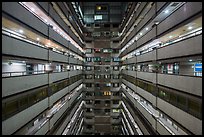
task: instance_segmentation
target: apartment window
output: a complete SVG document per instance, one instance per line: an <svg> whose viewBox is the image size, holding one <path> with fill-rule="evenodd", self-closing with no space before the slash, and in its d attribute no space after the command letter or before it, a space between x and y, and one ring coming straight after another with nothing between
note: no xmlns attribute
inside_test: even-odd
<svg viewBox="0 0 204 137"><path fill-rule="evenodd" d="M104 61L106 62L110 62L111 60L111 58L105 58Z"/></svg>
<svg viewBox="0 0 204 137"><path fill-rule="evenodd" d="M92 62L92 58L90 57L86 57L86 61L88 62Z"/></svg>
<svg viewBox="0 0 204 137"><path fill-rule="evenodd" d="M87 112L92 112L92 109L91 108L87 108L86 111Z"/></svg>
<svg viewBox="0 0 204 137"><path fill-rule="evenodd" d="M94 92L94 96L103 96L103 93L101 92Z"/></svg>
<svg viewBox="0 0 204 137"><path fill-rule="evenodd" d="M104 94L104 96L110 96L111 94L111 92L109 91L105 91Z"/></svg>
<svg viewBox="0 0 204 137"><path fill-rule="evenodd" d="M100 85L101 84L97 83L96 82L95 87L100 87Z"/></svg>
<svg viewBox="0 0 204 137"><path fill-rule="evenodd" d="M16 100L17 101L6 102L5 111L6 115L9 115L13 113L18 111L18 101Z"/></svg>
<svg viewBox="0 0 204 137"><path fill-rule="evenodd" d="M178 106L184 109L188 108L187 107L187 101L185 97L178 95L177 96L177 100Z"/></svg>
<svg viewBox="0 0 204 137"><path fill-rule="evenodd" d="M94 20L102 20L102 15L94 15Z"/></svg>
<svg viewBox="0 0 204 137"><path fill-rule="evenodd" d="M105 100L105 104L110 104L110 100Z"/></svg>
<svg viewBox="0 0 204 137"><path fill-rule="evenodd" d="M94 49L95 54L96 53L100 53L102 51L99 49Z"/></svg>
<svg viewBox="0 0 204 137"><path fill-rule="evenodd" d="M85 78L88 79L92 79L92 75L85 75Z"/></svg>
<svg viewBox="0 0 204 137"><path fill-rule="evenodd" d="M95 100L95 104L94 102L95 106L96 104L100 104L102 102L99 100Z"/></svg>
<svg viewBox="0 0 204 137"><path fill-rule="evenodd" d="M110 70L110 67L105 67L105 70L106 72Z"/></svg>
<svg viewBox="0 0 204 137"><path fill-rule="evenodd" d="M88 96L92 96L92 93L90 92L86 92L86 94L84 95Z"/></svg>
<svg viewBox="0 0 204 137"><path fill-rule="evenodd" d="M119 104L119 100L113 100L113 104Z"/></svg>
<svg viewBox="0 0 204 137"><path fill-rule="evenodd" d="M86 83L86 87L92 87L92 83Z"/></svg>
<svg viewBox="0 0 204 137"><path fill-rule="evenodd" d="M100 66L94 66L94 70L99 71L100 71Z"/></svg>
<svg viewBox="0 0 204 137"><path fill-rule="evenodd" d="M113 83L113 87L119 87L119 83Z"/></svg>
<svg viewBox="0 0 204 137"><path fill-rule="evenodd" d="M119 96L121 94L119 92L115 92L114 91L113 96Z"/></svg>
<svg viewBox="0 0 204 137"><path fill-rule="evenodd" d="M170 93L163 89L161 89L160 92L162 96L160 97L167 101L169 101L170 97Z"/></svg>
<svg viewBox="0 0 204 137"><path fill-rule="evenodd" d="M92 49L86 49L85 52L87 54L91 54L92 53Z"/></svg>
<svg viewBox="0 0 204 137"><path fill-rule="evenodd" d="M113 57L113 62L120 62L120 58L116 57Z"/></svg>
<svg viewBox="0 0 204 137"><path fill-rule="evenodd" d="M92 104L92 100L86 100L86 104Z"/></svg>
<svg viewBox="0 0 204 137"><path fill-rule="evenodd" d="M113 75L113 79L119 79L119 75Z"/></svg>
<svg viewBox="0 0 204 137"><path fill-rule="evenodd" d="M109 79L110 77L110 75L104 75L105 80L106 79Z"/></svg>
<svg viewBox="0 0 204 137"><path fill-rule="evenodd" d="M106 109L104 110L105 112L106 113L110 112L110 109Z"/></svg>
<svg viewBox="0 0 204 137"><path fill-rule="evenodd" d="M24 108L28 106L28 96L26 96L22 97L19 101L19 104L21 108Z"/></svg>
<svg viewBox="0 0 204 137"><path fill-rule="evenodd" d="M119 53L119 49L113 49L113 53ZM113 41L113 43L119 43L119 41Z"/></svg>
<svg viewBox="0 0 204 137"><path fill-rule="evenodd" d="M113 109L113 113L119 113L120 111L120 109Z"/></svg>
<svg viewBox="0 0 204 137"><path fill-rule="evenodd" d="M170 96L170 101L172 104L177 105L177 95L173 93L171 93Z"/></svg>
<svg viewBox="0 0 204 137"><path fill-rule="evenodd" d="M103 49L103 53L112 53L112 49Z"/></svg>
<svg viewBox="0 0 204 137"><path fill-rule="evenodd" d="M113 70L118 71L119 69L119 67L117 66L113 66Z"/></svg>
<svg viewBox="0 0 204 137"><path fill-rule="evenodd" d="M95 75L95 79L100 79L101 77L101 75Z"/></svg>
<svg viewBox="0 0 204 137"><path fill-rule="evenodd" d="M94 62L100 62L101 61L101 57L95 57L93 58Z"/></svg>
<svg viewBox="0 0 204 137"><path fill-rule="evenodd" d="M107 87L111 87L111 83L106 83L105 86Z"/></svg>
<svg viewBox="0 0 204 137"><path fill-rule="evenodd" d="M192 99L188 99L188 110L190 114L194 114L193 115L198 117L201 118L202 114L202 104L200 100L200 102Z"/></svg>
<svg viewBox="0 0 204 137"><path fill-rule="evenodd" d="M87 66L86 69L88 71L92 70L90 66Z"/></svg>

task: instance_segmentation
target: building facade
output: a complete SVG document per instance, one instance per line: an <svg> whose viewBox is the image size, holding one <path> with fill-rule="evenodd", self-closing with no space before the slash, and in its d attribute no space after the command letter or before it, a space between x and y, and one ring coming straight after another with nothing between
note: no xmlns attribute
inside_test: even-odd
<svg viewBox="0 0 204 137"><path fill-rule="evenodd" d="M202 135L202 2L197 2L2 2L2 135L9 135L132 135Z"/></svg>

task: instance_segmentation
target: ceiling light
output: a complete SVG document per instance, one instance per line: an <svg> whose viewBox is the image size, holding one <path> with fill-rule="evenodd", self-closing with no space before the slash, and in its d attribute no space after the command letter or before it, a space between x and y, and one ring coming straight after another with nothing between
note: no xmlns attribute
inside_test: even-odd
<svg viewBox="0 0 204 137"><path fill-rule="evenodd" d="M148 30L148 28L145 29Z"/></svg>
<svg viewBox="0 0 204 137"><path fill-rule="evenodd" d="M188 29L190 30L194 27L191 26L189 26Z"/></svg>
<svg viewBox="0 0 204 137"><path fill-rule="evenodd" d="M174 36L169 36L169 38L172 38Z"/></svg>
<svg viewBox="0 0 204 137"><path fill-rule="evenodd" d="M139 34L142 35L142 33Z"/></svg>
<svg viewBox="0 0 204 137"><path fill-rule="evenodd" d="M159 21L155 21L155 24L158 25L159 23Z"/></svg>
<svg viewBox="0 0 204 137"><path fill-rule="evenodd" d="M193 59L189 59L189 62L193 61L191 60Z"/></svg>
<svg viewBox="0 0 204 137"><path fill-rule="evenodd" d="M169 13L169 10L166 10L165 12L166 14Z"/></svg>
<svg viewBox="0 0 204 137"><path fill-rule="evenodd" d="M56 30L56 27L53 27L54 30Z"/></svg>
<svg viewBox="0 0 204 137"><path fill-rule="evenodd" d="M23 30L19 30L20 33L23 33Z"/></svg>
<svg viewBox="0 0 204 137"><path fill-rule="evenodd" d="M52 44L48 43L49 46Z"/></svg>
<svg viewBox="0 0 204 137"><path fill-rule="evenodd" d="M41 39L37 38L37 42L38 41Z"/></svg>
<svg viewBox="0 0 204 137"><path fill-rule="evenodd" d="M47 24L47 20L45 19L44 20Z"/></svg>

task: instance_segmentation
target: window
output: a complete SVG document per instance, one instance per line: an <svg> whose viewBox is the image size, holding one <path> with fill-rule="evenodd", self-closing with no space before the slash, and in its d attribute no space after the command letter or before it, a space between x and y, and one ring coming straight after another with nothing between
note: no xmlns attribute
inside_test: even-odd
<svg viewBox="0 0 204 137"><path fill-rule="evenodd" d="M13 113L17 111L18 111L18 104L17 100L15 101L7 102L6 105L5 109L5 113L8 115Z"/></svg>
<svg viewBox="0 0 204 137"><path fill-rule="evenodd" d="M92 79L92 75L85 75L85 79Z"/></svg>
<svg viewBox="0 0 204 137"><path fill-rule="evenodd" d="M100 79L101 75L95 75L95 79Z"/></svg>
<svg viewBox="0 0 204 137"><path fill-rule="evenodd" d="M202 105L201 101L194 100L192 99L188 99L188 109L189 113L200 118L201 120L202 114Z"/></svg>
<svg viewBox="0 0 204 137"><path fill-rule="evenodd" d="M113 75L113 79L119 79L119 75Z"/></svg>
<svg viewBox="0 0 204 137"><path fill-rule="evenodd" d="M25 107L28 105L28 96L23 96L25 97L20 98L19 103L20 107L24 108Z"/></svg>
<svg viewBox="0 0 204 137"><path fill-rule="evenodd" d="M90 66L87 66L86 69L88 71L92 70Z"/></svg>
<svg viewBox="0 0 204 137"><path fill-rule="evenodd" d="M106 83L105 86L107 87L111 87L111 83Z"/></svg>
<svg viewBox="0 0 204 137"><path fill-rule="evenodd" d="M105 91L104 94L104 96L110 96L111 94L111 92L109 91Z"/></svg>
<svg viewBox="0 0 204 137"><path fill-rule="evenodd" d="M187 102L185 97L178 95L177 96L178 106L179 106L184 109L188 107L187 106L186 102Z"/></svg>
<svg viewBox="0 0 204 137"><path fill-rule="evenodd" d="M89 62L93 61L92 60L92 58L90 57L86 57L86 61Z"/></svg>
<svg viewBox="0 0 204 137"><path fill-rule="evenodd" d="M119 83L113 83L113 87L119 87Z"/></svg>
<svg viewBox="0 0 204 137"><path fill-rule="evenodd" d="M101 57L95 57L93 58L94 62L100 62L101 61Z"/></svg>
<svg viewBox="0 0 204 137"><path fill-rule="evenodd" d="M120 58L116 57L113 57L113 62L120 62Z"/></svg>
<svg viewBox="0 0 204 137"><path fill-rule="evenodd" d="M108 112L110 112L110 109L105 109L104 111L107 113Z"/></svg>
<svg viewBox="0 0 204 137"><path fill-rule="evenodd" d="M96 104L100 104L101 103L100 100L95 100L95 104L94 102L95 106Z"/></svg>
<svg viewBox="0 0 204 137"><path fill-rule="evenodd" d="M100 66L94 66L94 70L99 71L100 71Z"/></svg>
<svg viewBox="0 0 204 137"><path fill-rule="evenodd" d="M118 66L113 66L113 70L117 70L115 71L119 70L119 67Z"/></svg>
<svg viewBox="0 0 204 137"><path fill-rule="evenodd" d="M113 113L119 113L121 111L118 109L113 109Z"/></svg>
<svg viewBox="0 0 204 137"><path fill-rule="evenodd" d="M105 58L104 61L106 62L110 62L111 60L111 58Z"/></svg>
<svg viewBox="0 0 204 137"><path fill-rule="evenodd" d="M113 104L119 104L119 100L113 100Z"/></svg>
<svg viewBox="0 0 204 137"><path fill-rule="evenodd" d="M92 87L92 83L86 83L86 87Z"/></svg>
<svg viewBox="0 0 204 137"><path fill-rule="evenodd" d="M177 95L173 93L171 93L170 96L170 101L172 104L177 105Z"/></svg>
<svg viewBox="0 0 204 137"><path fill-rule="evenodd" d="M102 20L102 15L94 15L94 20Z"/></svg>
<svg viewBox="0 0 204 137"><path fill-rule="evenodd" d="M86 48L85 53L88 54L92 53L92 49L87 49Z"/></svg>
<svg viewBox="0 0 204 137"><path fill-rule="evenodd" d="M105 80L106 79L109 79L110 77L110 75L104 75Z"/></svg>
<svg viewBox="0 0 204 137"><path fill-rule="evenodd" d="M103 53L112 53L112 49L103 49Z"/></svg>

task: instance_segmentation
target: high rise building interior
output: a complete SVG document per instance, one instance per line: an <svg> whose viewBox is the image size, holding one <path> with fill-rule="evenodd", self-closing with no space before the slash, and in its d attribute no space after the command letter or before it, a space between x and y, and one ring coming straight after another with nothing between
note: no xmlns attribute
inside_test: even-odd
<svg viewBox="0 0 204 137"><path fill-rule="evenodd" d="M82 2L2 2L2 135L202 135L202 2L95 2Z"/></svg>

